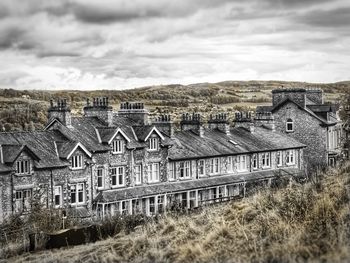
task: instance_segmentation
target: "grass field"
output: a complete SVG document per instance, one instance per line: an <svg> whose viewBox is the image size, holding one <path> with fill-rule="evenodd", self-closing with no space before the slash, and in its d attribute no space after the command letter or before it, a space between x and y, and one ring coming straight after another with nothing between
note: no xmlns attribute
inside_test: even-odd
<svg viewBox="0 0 350 263"><path fill-rule="evenodd" d="M350 254L350 211L349 207L350 195L350 162L341 168L330 170L325 174L312 178L309 183L302 185L293 182L288 188L262 190L250 197L238 202L231 202L206 208L195 213L183 215L167 215L156 222L152 222L138 228L130 234L121 233L108 239L91 244L77 246L72 248L39 252L20 256L8 259L9 262L349 262Z"/></svg>

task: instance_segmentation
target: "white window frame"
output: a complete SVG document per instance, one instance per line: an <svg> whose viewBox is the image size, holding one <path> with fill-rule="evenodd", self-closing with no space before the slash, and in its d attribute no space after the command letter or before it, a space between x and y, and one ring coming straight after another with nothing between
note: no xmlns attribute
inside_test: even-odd
<svg viewBox="0 0 350 263"><path fill-rule="evenodd" d="M142 165L140 164L136 165L135 165L134 169L135 173L135 184L138 185L142 184Z"/></svg>
<svg viewBox="0 0 350 263"><path fill-rule="evenodd" d="M86 195L85 190L85 183L79 183L75 184L71 184L70 187L70 199L71 197L70 204L73 205L78 205L85 204ZM75 198L75 202L72 202L72 195L73 189L76 189L74 190ZM81 192L82 194L82 201L79 201Z"/></svg>
<svg viewBox="0 0 350 263"><path fill-rule="evenodd" d="M174 162L169 162L169 181L172 181L176 179L176 163Z"/></svg>
<svg viewBox="0 0 350 263"><path fill-rule="evenodd" d="M180 171L179 178L182 179L187 179L191 177L191 162L189 161L182 161L184 162L180 162Z"/></svg>
<svg viewBox="0 0 350 263"><path fill-rule="evenodd" d="M97 176L97 188L100 189L104 188L104 169L102 167L98 167L96 172ZM101 185L99 185L99 179L101 179Z"/></svg>
<svg viewBox="0 0 350 263"><path fill-rule="evenodd" d="M210 168L210 173L214 175L217 174L221 173L220 172L220 158L213 158L211 159Z"/></svg>
<svg viewBox="0 0 350 263"><path fill-rule="evenodd" d="M276 163L278 167L282 166L283 164L283 158L282 151L277 151L276 154Z"/></svg>
<svg viewBox="0 0 350 263"><path fill-rule="evenodd" d="M286 153L286 165L294 165L295 163L295 150L293 149L289 150L287 150Z"/></svg>
<svg viewBox="0 0 350 263"><path fill-rule="evenodd" d="M150 183L159 182L160 172L160 164L158 163L152 163L148 165L148 182Z"/></svg>
<svg viewBox="0 0 350 263"><path fill-rule="evenodd" d="M152 151L158 151L159 149L159 138L157 137L150 137L149 140L149 150Z"/></svg>
<svg viewBox="0 0 350 263"><path fill-rule="evenodd" d="M198 160L198 176L204 176L206 175L205 166L205 160L201 159L202 160ZM201 167L202 169L203 172L201 174Z"/></svg>
<svg viewBox="0 0 350 263"><path fill-rule="evenodd" d="M286 122L286 132L294 132L294 121L290 118L288 118ZM289 129L289 125L291 125L291 129Z"/></svg>
<svg viewBox="0 0 350 263"><path fill-rule="evenodd" d="M73 155L71 158L71 168L74 170L83 169L83 156L81 155Z"/></svg>
<svg viewBox="0 0 350 263"><path fill-rule="evenodd" d="M115 166L117 167L113 167L110 169L111 175L111 185L113 188L117 187L121 187L125 186L125 166ZM115 181L115 182L112 181L116 180Z"/></svg>
<svg viewBox="0 0 350 263"><path fill-rule="evenodd" d="M237 171L242 172L247 171L247 155L239 155L237 156L238 160L237 164L238 168L237 166Z"/></svg>
<svg viewBox="0 0 350 263"><path fill-rule="evenodd" d="M228 158L227 171L229 173L233 173L234 171L234 161L232 156L228 156L230 157L226 157Z"/></svg>
<svg viewBox="0 0 350 263"><path fill-rule="evenodd" d="M31 163L29 159L21 159L23 160L18 160L16 163L16 174L22 175L29 174L30 174L31 168Z"/></svg>
<svg viewBox="0 0 350 263"><path fill-rule="evenodd" d="M271 166L271 156L269 152L266 152L261 154L262 158L262 168L270 168Z"/></svg>
<svg viewBox="0 0 350 263"><path fill-rule="evenodd" d="M62 207L63 201L63 195L62 186L60 185L56 186L54 186L54 205L56 208L61 207ZM58 205L56 202L56 197L58 197Z"/></svg>
<svg viewBox="0 0 350 263"><path fill-rule="evenodd" d="M117 139L112 142L112 153L115 154L120 154L124 153L125 145L125 143L123 139Z"/></svg>
<svg viewBox="0 0 350 263"><path fill-rule="evenodd" d="M252 159L252 165L253 169L258 169L259 167L259 162L258 164L259 159L258 158L258 154L253 154Z"/></svg>

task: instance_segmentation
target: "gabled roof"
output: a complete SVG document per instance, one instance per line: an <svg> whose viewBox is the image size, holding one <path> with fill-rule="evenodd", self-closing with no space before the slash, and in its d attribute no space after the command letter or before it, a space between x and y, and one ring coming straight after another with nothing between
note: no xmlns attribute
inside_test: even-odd
<svg viewBox="0 0 350 263"><path fill-rule="evenodd" d="M117 135L119 133L129 142L131 141L129 137L119 128L117 128L111 138L109 139L108 144L110 144Z"/></svg>
<svg viewBox="0 0 350 263"><path fill-rule="evenodd" d="M49 130L49 129L53 124L58 123L62 125L63 125L58 118L54 118L50 119L48 123L45 127L44 130Z"/></svg>
<svg viewBox="0 0 350 263"><path fill-rule="evenodd" d="M279 103L278 105L274 106L271 110L271 112L273 112L277 110L284 105L289 102L294 104L298 106L298 108L308 113L309 114L313 117L320 121L323 125L327 125L327 126L336 124L336 122L329 122L325 119L318 115L313 112L309 107L311 107L314 105L308 105L307 107L303 107L294 101L289 98L286 98L286 99Z"/></svg>
<svg viewBox="0 0 350 263"><path fill-rule="evenodd" d="M151 125L148 125L144 126L135 126L133 127L136 135L138 139L142 141L146 141L153 132L157 133L159 137L163 140L165 139L163 135L161 133L155 126Z"/></svg>
<svg viewBox="0 0 350 263"><path fill-rule="evenodd" d="M13 163L18 157L22 152L27 152L33 159L38 161L40 159L28 146L24 145L2 145L2 149L3 159L4 163Z"/></svg>
<svg viewBox="0 0 350 263"><path fill-rule="evenodd" d="M79 142L74 141L70 141L68 142L56 142L57 148L58 153L60 158L69 159L71 156L75 151L78 148L82 149L91 159L92 154Z"/></svg>
<svg viewBox="0 0 350 263"><path fill-rule="evenodd" d="M26 151L31 151L36 158L34 163L35 167L40 168L48 168L63 167L68 165L68 162L60 160L57 155L55 141L66 141L67 139L58 131L36 131L32 132L4 132L0 133L0 145L4 146L7 145L13 145L11 151L10 155L18 153L24 145L29 149ZM10 158L11 159L15 158L12 155Z"/></svg>

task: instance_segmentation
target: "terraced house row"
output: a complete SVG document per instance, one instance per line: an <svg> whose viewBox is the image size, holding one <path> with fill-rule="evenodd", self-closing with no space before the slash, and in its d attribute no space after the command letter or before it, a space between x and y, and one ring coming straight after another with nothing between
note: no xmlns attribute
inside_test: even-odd
<svg viewBox="0 0 350 263"><path fill-rule="evenodd" d="M183 114L179 129L175 130L169 115L162 115L151 121L147 110L142 103L123 102L118 111L114 112L107 98L95 98L91 101L87 100L82 117L72 116L66 100L52 101L48 113L48 123L44 131L26 132L0 132L0 220L14 213L29 214L33 200L39 200L44 207L64 210L69 216L82 218L103 217L118 214L128 214L143 213L149 215L166 212L166 210L179 208L190 209L213 203L244 196L248 185L258 182L268 184L278 176L290 176L304 170L304 161L303 150L306 145L291 137L276 130L274 117L271 112L260 112L255 115L236 113L234 123L230 123L225 113L212 116L205 124L199 114Z"/></svg>

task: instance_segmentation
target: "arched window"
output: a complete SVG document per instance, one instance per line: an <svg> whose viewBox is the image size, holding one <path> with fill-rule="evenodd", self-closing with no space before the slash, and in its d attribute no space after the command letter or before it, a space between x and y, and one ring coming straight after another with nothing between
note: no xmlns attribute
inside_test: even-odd
<svg viewBox="0 0 350 263"><path fill-rule="evenodd" d="M289 118L288 120L287 118L286 127L286 132L293 132L294 130L294 125L293 120Z"/></svg>

